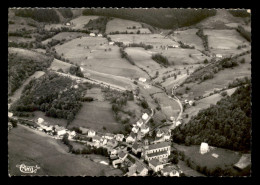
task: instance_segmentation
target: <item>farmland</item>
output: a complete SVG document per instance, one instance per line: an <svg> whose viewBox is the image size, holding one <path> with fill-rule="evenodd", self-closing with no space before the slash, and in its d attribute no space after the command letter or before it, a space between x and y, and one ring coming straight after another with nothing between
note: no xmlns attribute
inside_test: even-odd
<svg viewBox="0 0 260 185"><path fill-rule="evenodd" d="M99 163L93 162L89 159L82 156L76 156L68 152L67 146L63 144L59 141L44 135L38 135L36 132L19 125L18 127L12 130L8 137L9 166L9 172L12 176L23 175L16 166L24 163L26 165L38 165L40 168L35 175L44 176L98 176L102 175L101 172L103 170L107 173L111 173L113 170L113 175L121 176L121 170L116 170L110 169L110 167Z"/></svg>
<svg viewBox="0 0 260 185"><path fill-rule="evenodd" d="M80 29L80 30L84 29L84 26L91 20L97 19L99 16L80 16L76 18L71 20L70 22L72 23L72 29Z"/></svg>
<svg viewBox="0 0 260 185"><path fill-rule="evenodd" d="M42 44L46 44L52 40L52 39L61 41L62 40L66 40L66 41L74 39L79 37L86 36L88 36L84 33L72 32L61 32L51 38L47 39L43 41L42 40Z"/></svg>
<svg viewBox="0 0 260 185"><path fill-rule="evenodd" d="M52 70L57 71L60 69L62 69L63 72L68 73L71 66L75 66L74 65L67 63L57 59L54 59L50 67L48 67Z"/></svg>

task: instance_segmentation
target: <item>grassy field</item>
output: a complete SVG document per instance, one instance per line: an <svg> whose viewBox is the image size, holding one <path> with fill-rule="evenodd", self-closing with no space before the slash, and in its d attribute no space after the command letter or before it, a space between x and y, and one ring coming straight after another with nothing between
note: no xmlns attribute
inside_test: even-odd
<svg viewBox="0 0 260 185"><path fill-rule="evenodd" d="M135 43L139 43L141 42L147 45L153 45L154 48L158 48L161 46L163 46L177 44L177 43L168 38L164 38L164 36L159 34L117 34L115 35L109 35L110 38L111 36L112 41L119 42L123 42L124 44Z"/></svg>
<svg viewBox="0 0 260 185"><path fill-rule="evenodd" d="M99 163L93 162L89 159L82 156L78 156L68 153L68 149L66 145L62 144L60 140L56 140L47 136L39 135L35 133L37 131L31 131L26 128L19 126L11 131L8 136L8 144L9 164L8 169L10 175L14 176L27 175L20 172L16 165L24 164L28 166L33 166L38 165L40 168L35 175L38 176L90 176L100 176L102 171L106 173L111 173L112 170L115 175L121 176L122 172L119 170L115 171L110 167Z"/></svg>
<svg viewBox="0 0 260 185"><path fill-rule="evenodd" d="M232 69L230 68L222 70L215 74L214 73L214 78L210 79L207 80L199 84L195 83L190 83L183 86L185 87L179 87L176 92L184 93L185 91L186 86L190 87L192 89L188 91L193 93L192 94L189 98L192 99L195 97L200 96L206 95L213 91L214 91L215 88L222 88L226 86L237 78L241 78L246 76L250 78L251 78L251 54L246 55L238 58L239 61L241 58L245 58L245 62L244 64L240 64Z"/></svg>
<svg viewBox="0 0 260 185"><path fill-rule="evenodd" d="M63 39L67 40L65 41L70 40L75 39L75 38L83 36L87 36L87 34L78 32L61 32L51 38L47 39L43 41L42 40L42 44L46 44L52 40L53 39L61 41Z"/></svg>
<svg viewBox="0 0 260 185"><path fill-rule="evenodd" d="M199 30L197 29L189 29L181 31L176 31L174 34L173 38L177 41L182 41L183 43L195 46L195 49L204 50L204 48L201 38L199 38L196 34L196 32Z"/></svg>
<svg viewBox="0 0 260 185"><path fill-rule="evenodd" d="M142 25L138 22L127 20L115 18L114 19L108 22L106 26L106 33L109 34L112 32L116 32L117 31L122 32L126 32L126 30L129 34L131 32L135 33L140 29L138 28L142 28ZM128 27L134 27L135 25L136 29L128 29ZM148 30L149 32L147 33L150 33L149 28Z"/></svg>
<svg viewBox="0 0 260 185"><path fill-rule="evenodd" d="M64 70L62 71L66 73L69 72L70 66L71 68L72 64L67 63L57 59L54 59L49 68L50 69L56 71L60 69Z"/></svg>
<svg viewBox="0 0 260 185"><path fill-rule="evenodd" d="M91 20L97 19L99 16L80 16L76 18L71 20L70 22L72 23L72 29L77 29L84 30L84 26Z"/></svg>
<svg viewBox="0 0 260 185"><path fill-rule="evenodd" d="M54 118L45 116L45 113L40 111L34 111L36 112L32 112L34 113L34 117L33 118L34 120L38 120L38 118L42 118L46 121L48 125L59 125L65 127L67 126L67 120L63 119Z"/></svg>
<svg viewBox="0 0 260 185"><path fill-rule="evenodd" d="M188 146L178 145L174 143L174 147L178 149L176 150L183 151L185 155L185 156L191 160L192 162L193 163L202 167L206 166L208 170L209 169L214 169L217 167L219 167L223 169L231 166L236 163L237 163L241 156L241 154L233 151L220 148L215 148L211 150L207 153L203 155L199 153L200 147L201 146ZM214 158L212 155L214 153L219 155L219 157L218 158ZM207 161L206 163L204 162Z"/></svg>
<svg viewBox="0 0 260 185"><path fill-rule="evenodd" d="M107 131L105 132L110 132L117 131L121 129L123 125L117 123L113 116L112 108L110 103L106 101L102 102L95 101L93 102L86 102L82 103L83 105L76 117L69 126L69 128L71 128L75 126L80 127L91 128L97 131L99 131L104 132L103 127L106 127Z"/></svg>

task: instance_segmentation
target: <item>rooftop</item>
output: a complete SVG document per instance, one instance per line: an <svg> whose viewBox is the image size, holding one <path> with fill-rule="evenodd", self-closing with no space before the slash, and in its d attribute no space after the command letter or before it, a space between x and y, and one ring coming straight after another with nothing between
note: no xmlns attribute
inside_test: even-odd
<svg viewBox="0 0 260 185"><path fill-rule="evenodd" d="M137 161L136 166L136 170L139 174L140 173L144 170L142 169L145 169L145 167L139 163Z"/></svg>
<svg viewBox="0 0 260 185"><path fill-rule="evenodd" d="M149 145L149 148L147 149L151 150L155 149L162 148L170 146L170 143L166 142L160 142L162 143L152 144L154 145Z"/></svg>
<svg viewBox="0 0 260 185"><path fill-rule="evenodd" d="M135 142L132 147L132 148L136 150L137 149L139 148L139 144L138 144Z"/></svg>
<svg viewBox="0 0 260 185"><path fill-rule="evenodd" d="M100 136L96 135L91 139L96 140L100 140L102 138Z"/></svg>
<svg viewBox="0 0 260 185"><path fill-rule="evenodd" d="M118 153L118 155L120 158L124 158L127 154L125 152L121 151Z"/></svg>
<svg viewBox="0 0 260 185"><path fill-rule="evenodd" d="M163 155L169 153L166 151L160 151L158 152L147 154L148 157L151 157Z"/></svg>
<svg viewBox="0 0 260 185"><path fill-rule="evenodd" d="M155 167L162 164L158 159L153 159L148 162Z"/></svg>

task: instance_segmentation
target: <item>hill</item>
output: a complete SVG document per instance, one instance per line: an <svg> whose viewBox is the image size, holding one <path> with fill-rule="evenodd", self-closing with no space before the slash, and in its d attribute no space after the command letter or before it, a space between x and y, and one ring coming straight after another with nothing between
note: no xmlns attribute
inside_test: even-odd
<svg viewBox="0 0 260 185"><path fill-rule="evenodd" d="M110 8L106 9L97 8L95 9L86 9L81 13L84 15L97 15L104 16L113 17L130 20L140 22L146 23L156 27L167 29L173 29L181 27L189 26L199 22L207 17L215 15L216 11L212 9L213 10L201 9L173 9L169 8L151 9L132 9L128 8L122 9L114 9Z"/></svg>
<svg viewBox="0 0 260 185"><path fill-rule="evenodd" d="M197 116L192 118L187 124L177 127L173 132L173 138L175 142L180 143L184 143L187 145L193 144L198 145L202 142L206 142L210 145L239 151L246 151L250 150L250 137L251 123L251 86L250 81L247 85L239 87L233 94L222 99L214 105L207 109L200 111Z"/></svg>

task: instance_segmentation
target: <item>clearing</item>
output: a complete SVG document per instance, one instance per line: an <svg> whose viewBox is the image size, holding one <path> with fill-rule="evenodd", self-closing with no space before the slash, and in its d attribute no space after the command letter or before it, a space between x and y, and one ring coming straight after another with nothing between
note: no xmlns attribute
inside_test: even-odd
<svg viewBox="0 0 260 185"><path fill-rule="evenodd" d="M50 69L56 71L60 69L62 69L64 73L68 73L72 64L67 63L57 59L54 59L49 68Z"/></svg>
<svg viewBox="0 0 260 185"><path fill-rule="evenodd" d="M85 30L84 26L91 20L97 19L99 16L80 16L76 18L71 20L70 23L72 23L71 28L74 29Z"/></svg>
<svg viewBox="0 0 260 185"><path fill-rule="evenodd" d="M61 32L57 34L51 38L47 39L43 41L42 40L42 44L46 44L52 40L53 39L61 41L61 40L65 39L66 41L74 39L79 37L86 36L87 36L87 34L78 32Z"/></svg>

